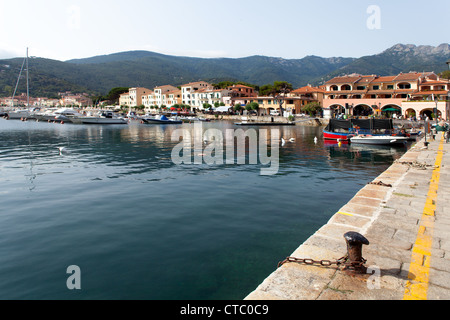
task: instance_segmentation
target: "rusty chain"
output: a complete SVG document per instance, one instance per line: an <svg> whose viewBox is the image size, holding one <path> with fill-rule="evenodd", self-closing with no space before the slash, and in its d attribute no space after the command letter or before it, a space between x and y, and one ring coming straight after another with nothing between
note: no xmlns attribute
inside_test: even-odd
<svg viewBox="0 0 450 320"><path fill-rule="evenodd" d="M357 262L348 262L348 257L347 255L343 257L334 261L328 260L317 260L305 258L304 259L292 257L289 257L282 261L278 263L278 269L282 266L287 263L295 263L309 265L318 265L324 267L330 267L335 265L339 268L341 265L344 266L344 269L356 269L365 268L364 264L368 261L362 257L362 260Z"/></svg>
<svg viewBox="0 0 450 320"><path fill-rule="evenodd" d="M437 168L437 166L429 164L421 163L417 161L401 161L397 160L394 162L400 164L404 165L408 165L410 168L414 168L422 170L426 170L427 168L432 167Z"/></svg>
<svg viewBox="0 0 450 320"><path fill-rule="evenodd" d="M387 184L382 182L383 181L379 181L377 182L370 182L367 184L373 185L377 185L391 188L392 186L391 184Z"/></svg>

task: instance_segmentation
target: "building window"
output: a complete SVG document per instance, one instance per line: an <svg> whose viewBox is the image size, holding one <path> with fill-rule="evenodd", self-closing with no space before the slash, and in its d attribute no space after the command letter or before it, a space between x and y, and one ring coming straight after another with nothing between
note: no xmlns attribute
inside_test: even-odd
<svg viewBox="0 0 450 320"><path fill-rule="evenodd" d="M411 88L411 84L407 83L400 83L402 84L398 84L398 88L401 89L409 89Z"/></svg>

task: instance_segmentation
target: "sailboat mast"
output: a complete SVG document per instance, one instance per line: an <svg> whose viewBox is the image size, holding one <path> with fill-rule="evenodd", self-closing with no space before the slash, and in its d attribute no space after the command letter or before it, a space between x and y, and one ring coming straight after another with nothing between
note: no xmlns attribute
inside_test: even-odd
<svg viewBox="0 0 450 320"><path fill-rule="evenodd" d="M12 107L14 107L14 100L18 87L19 83L22 73L25 63L26 59L24 59L24 60L21 67L17 81L15 89L13 94L12 101Z"/></svg>
<svg viewBox="0 0 450 320"><path fill-rule="evenodd" d="M27 77L27 107L29 107L29 72L28 55L28 46L27 49L27 54L26 61Z"/></svg>

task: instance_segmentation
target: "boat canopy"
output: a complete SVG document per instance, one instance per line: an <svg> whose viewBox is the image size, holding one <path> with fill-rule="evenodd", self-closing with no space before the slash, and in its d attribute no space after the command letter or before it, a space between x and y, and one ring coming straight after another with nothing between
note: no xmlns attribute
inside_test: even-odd
<svg viewBox="0 0 450 320"><path fill-rule="evenodd" d="M392 119L361 119L341 120L331 119L328 125L325 130L332 132L339 129L350 129L355 127L359 127L360 129L375 130L385 129L386 130L391 130L394 128Z"/></svg>
<svg viewBox="0 0 450 320"><path fill-rule="evenodd" d="M386 130L391 130L394 128L392 119L351 119L351 120L353 127L357 126L362 129L375 130L385 129Z"/></svg>
<svg viewBox="0 0 450 320"><path fill-rule="evenodd" d="M217 108L213 111L218 112L229 112L229 109L232 107L230 106L221 106Z"/></svg>
<svg viewBox="0 0 450 320"><path fill-rule="evenodd" d="M160 120L170 120L164 115L163 114L160 118Z"/></svg>
<svg viewBox="0 0 450 320"><path fill-rule="evenodd" d="M339 129L347 129L347 130L352 128L352 124L351 121L347 120L341 120L331 119L328 125L325 130L328 131L332 132Z"/></svg>

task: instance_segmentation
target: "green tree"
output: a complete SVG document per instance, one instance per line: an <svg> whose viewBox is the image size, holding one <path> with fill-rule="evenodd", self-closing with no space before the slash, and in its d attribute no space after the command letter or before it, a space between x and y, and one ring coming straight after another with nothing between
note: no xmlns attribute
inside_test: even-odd
<svg viewBox="0 0 450 320"><path fill-rule="evenodd" d="M253 102L249 104L251 109L252 110L256 111L259 116L259 104L257 102Z"/></svg>
<svg viewBox="0 0 450 320"><path fill-rule="evenodd" d="M111 104L117 104L119 101L120 95L129 91L129 88L127 87L117 87L112 89L111 89L109 93L104 97L104 100L106 100Z"/></svg>
<svg viewBox="0 0 450 320"><path fill-rule="evenodd" d="M293 88L292 84L285 81L275 81L274 84L268 84L261 86L259 92L261 96L274 96L274 97L281 94L287 93L293 90Z"/></svg>
<svg viewBox="0 0 450 320"><path fill-rule="evenodd" d="M449 79L450 79L450 70L445 70L447 71L444 71L438 75L442 78Z"/></svg>
<svg viewBox="0 0 450 320"><path fill-rule="evenodd" d="M238 103L234 105L233 109L238 112L241 113L242 108L241 104Z"/></svg>
<svg viewBox="0 0 450 320"><path fill-rule="evenodd" d="M315 115L318 112L322 109L321 105L317 102L311 102L307 104L301 109L310 115L311 116Z"/></svg>

